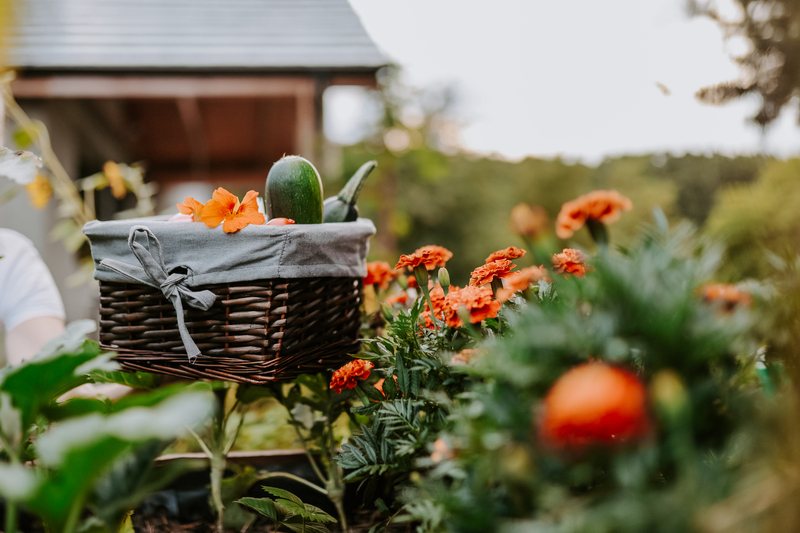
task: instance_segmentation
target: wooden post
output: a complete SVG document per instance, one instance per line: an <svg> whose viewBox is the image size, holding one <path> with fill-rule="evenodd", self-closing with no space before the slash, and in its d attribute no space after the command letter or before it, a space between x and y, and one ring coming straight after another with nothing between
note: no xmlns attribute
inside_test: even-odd
<svg viewBox="0 0 800 533"><path fill-rule="evenodd" d="M296 125L296 148L300 156L313 160L315 158L314 149L315 125L314 94L313 84L305 87L299 87L295 95L296 99L296 112L297 116Z"/></svg>

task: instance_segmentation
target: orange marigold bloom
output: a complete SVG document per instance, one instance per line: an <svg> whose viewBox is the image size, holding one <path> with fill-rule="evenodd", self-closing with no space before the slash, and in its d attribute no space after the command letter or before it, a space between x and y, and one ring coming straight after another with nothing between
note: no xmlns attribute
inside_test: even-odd
<svg viewBox="0 0 800 533"><path fill-rule="evenodd" d="M559 273L564 274L572 274L578 277L582 277L592 268L585 264L589 257L578 249L564 249L562 253L552 255L553 268Z"/></svg>
<svg viewBox="0 0 800 533"><path fill-rule="evenodd" d="M510 274L504 278L504 288L498 290L496 296L499 301L504 302L511 298L517 292L526 290L530 285L542 280L550 282L547 270L542 266L532 266Z"/></svg>
<svg viewBox="0 0 800 533"><path fill-rule="evenodd" d="M390 296L384 300L384 304L391 306L398 304L405 305L408 300L408 295L404 290L403 292Z"/></svg>
<svg viewBox="0 0 800 533"><path fill-rule="evenodd" d="M354 388L359 380L365 380L369 378L370 374L370 370L374 367L374 363L364 360L358 359L348 363L336 371L333 375L330 386L336 393L340 393L346 388L350 389Z"/></svg>
<svg viewBox="0 0 800 533"><path fill-rule="evenodd" d="M487 351L482 349L463 349L458 353L453 356L450 361L451 364L460 365L465 365L470 363L471 361L479 356L487 353Z"/></svg>
<svg viewBox="0 0 800 533"><path fill-rule="evenodd" d="M517 248L512 246L505 249L497 251L491 254L485 261L487 264L494 261L501 259L507 259L511 260L522 257L527 253L526 250Z"/></svg>
<svg viewBox="0 0 800 533"><path fill-rule="evenodd" d="M418 288L419 286L414 275L410 275L405 279L407 279L407 283L409 288Z"/></svg>
<svg viewBox="0 0 800 533"><path fill-rule="evenodd" d="M363 280L364 285L377 284L380 289L386 289L392 279L398 275L390 266L387 262L381 261L377 261L375 262L370 262L366 264L367 270L367 276Z"/></svg>
<svg viewBox="0 0 800 533"><path fill-rule="evenodd" d="M398 269L406 267L413 269L423 264L427 270L432 270L437 267L444 267L453 254L448 250L440 246L430 245L417 249L413 254L407 255L402 255L394 269Z"/></svg>
<svg viewBox="0 0 800 533"><path fill-rule="evenodd" d="M216 227L222 222L225 233L233 233L238 231L250 224L262 225L266 222L264 215L258 211L256 199L258 193L252 190L247 193L241 203L235 195L220 187L214 192L210 201L205 204L202 211L203 222L210 227Z"/></svg>
<svg viewBox="0 0 800 533"><path fill-rule="evenodd" d="M187 215L192 215L192 222L203 222L202 213L204 205L192 197L187 197L182 204L177 204L180 213Z"/></svg>
<svg viewBox="0 0 800 533"><path fill-rule="evenodd" d="M499 278L503 278L509 275L512 269L516 267L509 259L498 259L475 269L471 274L470 286L477 287L491 282L495 277Z"/></svg>
<svg viewBox="0 0 800 533"><path fill-rule="evenodd" d="M594 219L605 224L611 223L619 219L622 211L630 211L632 207L632 201L615 190L597 190L581 196L574 200L564 203L558 215L556 222L556 233L559 238L565 239L569 238L584 225L587 219Z"/></svg>
<svg viewBox="0 0 800 533"><path fill-rule="evenodd" d="M49 202L52 196L53 189L48 179L41 174L37 174L33 181L25 185L25 187L29 195L30 203L37 209L43 209Z"/></svg>
<svg viewBox="0 0 800 533"><path fill-rule="evenodd" d="M739 304L746 307L751 305L752 299L749 293L741 290L734 284L710 283L701 287L701 292L705 301L709 303L721 303L724 310L728 312L733 311Z"/></svg>
<svg viewBox="0 0 800 533"><path fill-rule="evenodd" d="M578 452L594 446L611 446L641 439L649 433L652 426L647 408L647 391L636 375L629 371L599 362L591 362L574 367L559 378L550 389L543 401L543 411L538 426L539 437L545 445L560 450Z"/></svg>
<svg viewBox="0 0 800 533"><path fill-rule="evenodd" d="M533 206L525 203L520 203L513 207L510 215L509 222L514 233L524 238L531 239L537 238L547 230L549 223L547 212L543 207L536 205Z"/></svg>
<svg viewBox="0 0 800 533"><path fill-rule="evenodd" d="M490 288L484 287L468 286L462 289L455 287L451 287L445 299L443 312L445 323L451 327L459 327L464 324L457 311L464 306L469 313L471 323L479 323L488 318L495 318L501 306L500 302L492 298L492 292Z"/></svg>

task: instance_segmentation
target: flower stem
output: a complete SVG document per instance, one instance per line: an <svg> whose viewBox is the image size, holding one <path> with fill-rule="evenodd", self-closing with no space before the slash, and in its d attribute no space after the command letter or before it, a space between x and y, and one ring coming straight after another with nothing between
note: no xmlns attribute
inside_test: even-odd
<svg viewBox="0 0 800 533"><path fill-rule="evenodd" d="M427 269L424 265L420 265L414 268L414 272L415 278L422 292L425 297L429 307L433 325L434 323L434 329L438 331L438 327L436 313L435 309L433 305L428 286L428 282L429 278Z"/></svg>

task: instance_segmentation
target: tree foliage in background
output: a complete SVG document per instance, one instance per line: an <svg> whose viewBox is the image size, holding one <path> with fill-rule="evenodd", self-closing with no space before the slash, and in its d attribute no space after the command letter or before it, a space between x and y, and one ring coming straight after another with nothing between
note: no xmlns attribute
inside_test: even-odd
<svg viewBox="0 0 800 533"><path fill-rule="evenodd" d="M714 104L723 104L749 94L758 95L762 101L758 111L752 118L758 125L765 126L777 118L784 107L791 105L797 108L797 102L791 101L800 95L800 6L795 0L735 0L731 3L734 9L721 9L717 0L689 0L690 8L693 13L709 17L719 25L727 41L742 40L747 43L746 52L733 57L741 71L741 77L737 80L725 82L698 90L697 97L704 102Z"/></svg>

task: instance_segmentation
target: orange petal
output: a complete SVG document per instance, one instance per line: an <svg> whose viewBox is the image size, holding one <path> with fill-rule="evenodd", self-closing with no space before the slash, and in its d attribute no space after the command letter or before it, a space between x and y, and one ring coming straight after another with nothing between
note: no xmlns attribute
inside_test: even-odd
<svg viewBox="0 0 800 533"><path fill-rule="evenodd" d="M221 205L227 209L228 214L232 214L236 208L238 203L238 198L234 195L225 189L221 187L214 191L211 199L218 201Z"/></svg>
<svg viewBox="0 0 800 533"><path fill-rule="evenodd" d="M182 204L177 204L179 211L184 214L193 216L193 222L202 222L202 212L205 205L191 197L187 197Z"/></svg>
<svg viewBox="0 0 800 533"><path fill-rule="evenodd" d="M250 211L258 211L258 207L256 199L258 195L257 191L252 190L247 193L242 201L238 211L240 213L244 213Z"/></svg>
<svg viewBox="0 0 800 533"><path fill-rule="evenodd" d="M202 212L202 221L209 227L217 227L230 213L229 209L217 200L212 199L204 205Z"/></svg>

